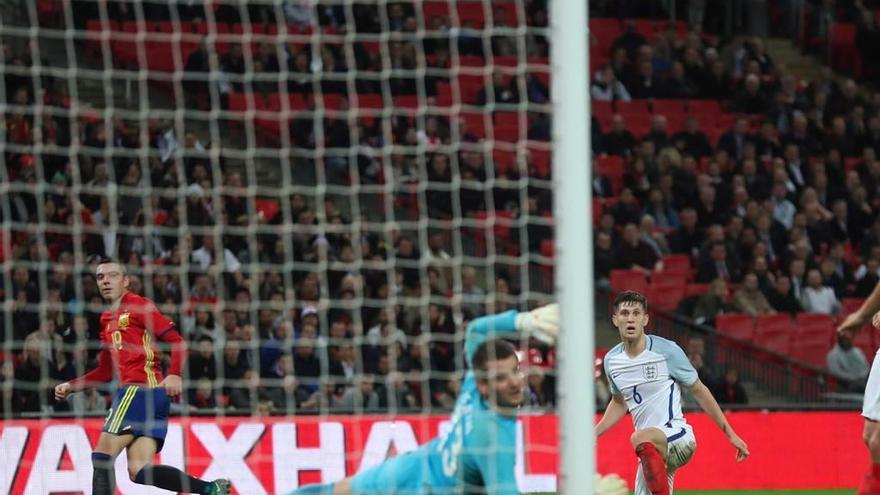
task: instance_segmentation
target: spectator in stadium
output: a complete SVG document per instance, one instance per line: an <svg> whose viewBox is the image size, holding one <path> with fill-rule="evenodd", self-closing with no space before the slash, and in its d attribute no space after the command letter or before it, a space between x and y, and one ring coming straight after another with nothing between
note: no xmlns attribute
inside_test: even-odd
<svg viewBox="0 0 880 495"><path fill-rule="evenodd" d="M623 115L616 114L612 117L609 132L602 136L602 143L604 152L610 155L628 157L636 143L634 135L626 128L626 124Z"/></svg>
<svg viewBox="0 0 880 495"><path fill-rule="evenodd" d="M698 159L708 156L712 153L712 149L707 137L700 127L700 121L693 115L688 115L685 119L684 128L678 133L673 136L672 141L680 152L684 154L688 154Z"/></svg>
<svg viewBox="0 0 880 495"><path fill-rule="evenodd" d="M859 393L864 392L870 369L869 364L862 350L853 345L852 337L846 334L839 334L835 345L829 352L827 356L827 365L829 370L835 375L845 380L845 386L848 391Z"/></svg>
<svg viewBox="0 0 880 495"><path fill-rule="evenodd" d="M30 412L40 412L44 405L48 405L48 398L39 391L43 389L38 385L42 381L44 360L49 366L48 357L43 342L36 331L25 337L20 363L15 367L12 401L12 411L17 413Z"/></svg>
<svg viewBox="0 0 880 495"><path fill-rule="evenodd" d="M461 292L462 300L462 309L470 312L472 317L477 317L483 314L484 308L481 302L487 292L477 284L477 278L476 269L470 266L464 266L461 273L462 281L462 288Z"/></svg>
<svg viewBox="0 0 880 495"><path fill-rule="evenodd" d="M624 226L623 241L616 251L615 267L621 269L634 269L649 274L653 271L658 270L662 268L662 261L656 252L647 244L641 240L638 227L633 223L629 223Z"/></svg>
<svg viewBox="0 0 880 495"><path fill-rule="evenodd" d="M698 324L703 324L712 325L717 316L732 309L728 301L728 290L726 281L722 278L715 278L710 285L709 290L699 296L696 301L692 315L694 322Z"/></svg>
<svg viewBox="0 0 880 495"><path fill-rule="evenodd" d="M739 378L739 374L736 368L730 366L725 369L722 381L716 387L713 394L720 405L743 405L749 403L747 393Z"/></svg>
<svg viewBox="0 0 880 495"><path fill-rule="evenodd" d="M872 255L863 262L855 272L856 285L852 296L858 298L865 298L871 293L873 289L880 281L880 258L876 257Z"/></svg>
<svg viewBox="0 0 880 495"><path fill-rule="evenodd" d="M691 334L688 339L685 352L689 360L698 374L700 380L711 390L717 386L717 378L713 367L709 361L707 356L705 339L702 335L696 334Z"/></svg>
<svg viewBox="0 0 880 495"><path fill-rule="evenodd" d="M606 287L609 280L610 271L616 268L616 252L614 242L610 233L606 231L598 230L595 234L594 259L594 272L597 279L597 283Z"/></svg>
<svg viewBox="0 0 880 495"><path fill-rule="evenodd" d="M702 258L697 267L697 281L703 283L707 283L717 278L720 278L728 282L735 282L739 280L739 270L738 266L731 265L726 246L723 240L716 240L711 243L708 257Z"/></svg>
<svg viewBox="0 0 880 495"><path fill-rule="evenodd" d="M228 408L232 410L240 410L249 411L252 407L251 397L255 396L258 376L247 361L246 356L241 348L241 342L237 339L231 338L226 340L223 354L223 385L222 392L228 399Z"/></svg>
<svg viewBox="0 0 880 495"><path fill-rule="evenodd" d="M631 97L625 86L616 77L613 68L609 65L607 65L595 73L591 88L591 95L594 101L630 101Z"/></svg>
<svg viewBox="0 0 880 495"><path fill-rule="evenodd" d="M544 357L539 349L535 348L530 348L527 352L527 359L528 366L526 374L526 385L527 385L525 405L536 407L552 406L547 388L546 372L549 367Z"/></svg>
<svg viewBox="0 0 880 495"><path fill-rule="evenodd" d="M746 119L740 117L736 122L733 128L720 136L718 143L718 148L727 152L731 158L737 161L741 160L743 156L743 152L745 145L749 138L747 133L748 129L748 123Z"/></svg>
<svg viewBox="0 0 880 495"><path fill-rule="evenodd" d="M337 407L341 410L358 412L363 411L374 411L378 409L379 405L379 397L375 389L375 379L373 375L368 374L358 373L354 381L353 386L347 388L337 403Z"/></svg>
<svg viewBox="0 0 880 495"><path fill-rule="evenodd" d="M757 316L767 314L774 312L764 295L760 290L758 278L754 272L749 272L744 276L742 286L735 292L733 306L737 312L749 314L753 316Z"/></svg>
<svg viewBox="0 0 880 495"><path fill-rule="evenodd" d="M840 311L841 305L834 293L833 289L823 285L823 280L821 271L815 268L810 270L807 275L807 285L804 289L801 301L804 310L809 312L835 315Z"/></svg>
<svg viewBox="0 0 880 495"><path fill-rule="evenodd" d="M748 74L745 78L743 87L737 94L735 99L734 108L737 112L749 114L762 114L767 110L768 104L768 100L761 87L761 82L759 76L755 74Z"/></svg>
<svg viewBox="0 0 880 495"><path fill-rule="evenodd" d="M794 294L792 290L792 279L788 276L781 275L776 277L772 287L764 292L768 302L775 312L788 313L793 316L797 313L803 311L800 301Z"/></svg>

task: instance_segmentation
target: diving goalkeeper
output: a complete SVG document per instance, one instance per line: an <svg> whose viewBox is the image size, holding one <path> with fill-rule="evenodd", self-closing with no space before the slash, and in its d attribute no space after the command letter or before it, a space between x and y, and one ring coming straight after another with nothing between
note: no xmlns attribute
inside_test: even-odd
<svg viewBox="0 0 880 495"><path fill-rule="evenodd" d="M559 308L555 303L524 313L511 311L474 320L466 327L465 352L470 370L466 375L450 421L451 425L446 433L411 452L394 457L377 466L335 483L305 486L290 495L420 495L476 493L490 493L494 495L519 495L515 475L516 449L516 415L525 398L525 384L516 350L505 338L521 335L530 336L550 345L555 344L559 331ZM598 495L628 495L626 483L615 475L604 478L597 475L596 484Z"/></svg>
<svg viewBox="0 0 880 495"><path fill-rule="evenodd" d="M534 337L549 344L555 344L559 329L558 305L552 304L524 313L510 311L473 320L466 329L465 350L469 370L466 375L452 414L450 428L446 433L415 450L392 458L379 465L336 483L305 486L291 495L415 495L468 493L488 488L488 493L500 495L519 494L515 477L516 415L525 398L525 383L515 347L502 338L516 337L518 333Z"/></svg>

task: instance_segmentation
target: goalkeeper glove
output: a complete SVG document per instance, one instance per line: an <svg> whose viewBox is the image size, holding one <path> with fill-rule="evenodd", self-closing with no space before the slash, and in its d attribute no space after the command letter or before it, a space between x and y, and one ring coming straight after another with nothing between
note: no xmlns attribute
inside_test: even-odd
<svg viewBox="0 0 880 495"><path fill-rule="evenodd" d="M519 331L537 339L542 342L549 345L555 345L559 332L559 304L553 303L535 309L531 311L519 313L516 318L516 329Z"/></svg>
<svg viewBox="0 0 880 495"><path fill-rule="evenodd" d="M596 495L628 495L629 493L628 487L626 482L616 474L611 474L603 477L602 475L596 473L595 480L595 491Z"/></svg>

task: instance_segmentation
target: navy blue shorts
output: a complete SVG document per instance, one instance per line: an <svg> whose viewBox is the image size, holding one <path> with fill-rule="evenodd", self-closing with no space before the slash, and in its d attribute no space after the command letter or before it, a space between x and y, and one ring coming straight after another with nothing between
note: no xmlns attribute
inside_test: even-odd
<svg viewBox="0 0 880 495"><path fill-rule="evenodd" d="M168 417L170 405L170 401L163 388L149 388L133 385L129 385L120 389L114 399L101 431L117 435L131 434L137 437L147 437L155 439L157 443L157 452L162 450L167 432Z"/></svg>

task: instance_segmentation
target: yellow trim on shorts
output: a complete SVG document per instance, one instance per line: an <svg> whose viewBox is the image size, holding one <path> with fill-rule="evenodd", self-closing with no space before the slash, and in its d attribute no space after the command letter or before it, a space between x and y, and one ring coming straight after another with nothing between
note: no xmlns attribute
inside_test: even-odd
<svg viewBox="0 0 880 495"><path fill-rule="evenodd" d="M118 433L122 421L138 389L138 386L129 386L117 409L117 411L109 429L108 429L110 433Z"/></svg>

